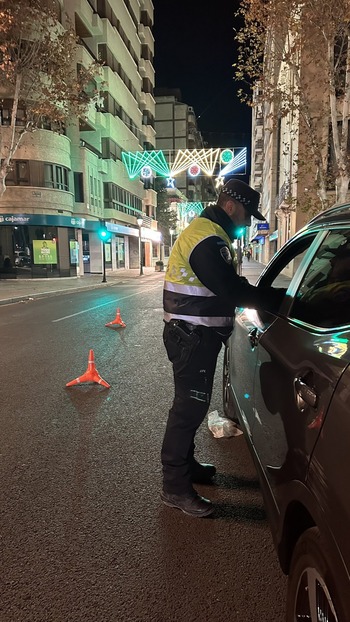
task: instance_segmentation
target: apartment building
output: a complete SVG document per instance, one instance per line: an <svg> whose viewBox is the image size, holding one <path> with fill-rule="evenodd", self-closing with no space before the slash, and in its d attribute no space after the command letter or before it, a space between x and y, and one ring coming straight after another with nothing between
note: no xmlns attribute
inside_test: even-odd
<svg viewBox="0 0 350 622"><path fill-rule="evenodd" d="M179 150L199 150L204 148L203 140L197 124L197 119L193 107L182 101L181 91L177 89L155 88L155 95L156 106L155 110L156 148L163 151L171 167L174 162ZM176 175L174 182L174 188L167 189L169 200L176 209L176 204L185 202L200 203L212 201L215 197L215 192L212 179L202 175L191 175L189 170ZM179 223L181 219L179 214Z"/></svg>
<svg viewBox="0 0 350 622"><path fill-rule="evenodd" d="M89 106L86 119L70 119L64 135L53 132L49 126L25 135L15 155L13 170L7 179L6 191L0 201L0 264L7 256L15 263L15 257L24 252L29 258L22 267L20 262L17 276L70 276L87 273L101 273L103 268L102 245L98 235L101 220L105 220L112 238L105 248L106 269L136 268L140 265L139 238L141 234L142 262L147 266L154 265L160 254L160 235L157 230L155 190L145 188L141 180L130 181L120 156L123 151L138 151L155 148L155 115L153 54L154 42L152 33L153 17L153 5L151 0L59 0L63 24L66 12L79 38L77 65L87 66L94 60L103 60L102 79L103 90L99 103ZM11 93L7 93L1 104L1 124L5 127L11 113ZM141 232L137 222L142 218Z"/></svg>

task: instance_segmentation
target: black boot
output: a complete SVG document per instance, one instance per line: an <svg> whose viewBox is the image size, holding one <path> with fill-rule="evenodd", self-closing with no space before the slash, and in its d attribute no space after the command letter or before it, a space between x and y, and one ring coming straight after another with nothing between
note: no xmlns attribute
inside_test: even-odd
<svg viewBox="0 0 350 622"><path fill-rule="evenodd" d="M194 461L190 468L191 478L192 483L204 484L208 484L212 483L212 479L216 473L216 467L211 464L204 464Z"/></svg>
<svg viewBox="0 0 350 622"><path fill-rule="evenodd" d="M193 517L204 517L208 516L214 512L214 508L212 504L209 500L202 497L196 493L188 493L181 495L169 494L165 492L161 492L161 498L164 504L173 508L179 509L186 514Z"/></svg>

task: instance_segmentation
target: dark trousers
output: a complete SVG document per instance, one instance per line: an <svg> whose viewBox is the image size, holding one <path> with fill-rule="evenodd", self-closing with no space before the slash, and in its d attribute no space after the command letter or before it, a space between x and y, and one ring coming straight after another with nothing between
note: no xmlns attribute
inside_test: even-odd
<svg viewBox="0 0 350 622"><path fill-rule="evenodd" d="M175 393L174 401L169 413L161 454L163 469L163 488L166 493L179 495L193 492L191 480L191 468L194 462L194 451L195 447L194 438L197 430L207 414L211 398L213 381L217 360L222 344L222 340L214 330L206 327L193 327L181 321L165 323L163 337L168 356L173 366Z"/></svg>

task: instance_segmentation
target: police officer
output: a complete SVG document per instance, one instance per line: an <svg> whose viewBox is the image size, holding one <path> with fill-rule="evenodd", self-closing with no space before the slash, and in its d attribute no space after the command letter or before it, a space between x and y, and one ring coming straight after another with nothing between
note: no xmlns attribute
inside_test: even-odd
<svg viewBox="0 0 350 622"><path fill-rule="evenodd" d="M213 381L218 355L222 345L232 333L236 306L277 310L286 290L271 288L256 288L237 274L232 244L240 228L250 226L252 217L261 220L266 220L258 210L260 194L241 180L231 179L222 188L216 205L210 205L182 232L176 241L169 260L165 278L163 299L165 324L163 337L168 357L173 366L175 395L169 414L161 452L163 471L163 488L161 499L168 506L179 509L190 516L203 517L210 515L214 510L212 503L199 495L193 487L193 483L210 483L216 471L215 466L198 462L194 456L194 439L197 430L207 414L211 398Z"/></svg>

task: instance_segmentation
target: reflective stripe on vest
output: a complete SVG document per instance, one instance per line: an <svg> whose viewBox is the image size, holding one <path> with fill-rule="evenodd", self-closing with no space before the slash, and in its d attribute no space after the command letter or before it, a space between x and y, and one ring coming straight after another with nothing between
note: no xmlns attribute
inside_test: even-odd
<svg viewBox="0 0 350 622"><path fill-rule="evenodd" d="M201 287L188 285L183 285L176 283L169 282L165 281L164 284L164 289L182 294L186 294L194 296L216 296L213 292L204 286Z"/></svg>
<svg viewBox="0 0 350 622"><path fill-rule="evenodd" d="M164 319L167 323L172 319L180 319L190 323L194 325L200 325L208 327L227 327L232 326L233 322L232 316L226 317L214 317L194 316L177 314L173 314L164 312Z"/></svg>

